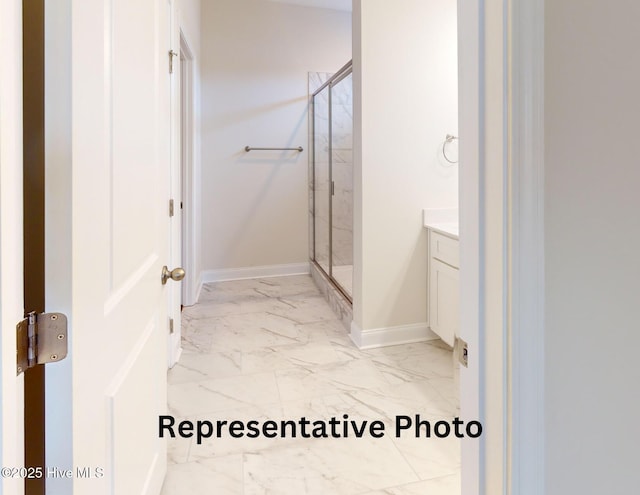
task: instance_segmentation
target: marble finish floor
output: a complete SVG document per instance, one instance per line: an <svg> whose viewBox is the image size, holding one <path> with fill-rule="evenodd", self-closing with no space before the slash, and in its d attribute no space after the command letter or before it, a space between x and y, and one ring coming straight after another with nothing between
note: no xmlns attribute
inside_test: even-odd
<svg viewBox="0 0 640 495"><path fill-rule="evenodd" d="M239 421L296 420L304 416L310 420L326 420L347 414L352 421L383 421L387 429L382 439L366 435L361 438L230 438L209 438L198 444L194 438L170 438L168 446L169 464L162 495L206 494L231 495L460 495L460 447L458 438L416 438L412 433L395 438L393 425L397 415L416 416L428 421L451 420L459 410L454 384L451 351L437 342L402 345L363 351L358 350L308 275L223 282L205 285L198 304L183 311L183 353L179 363L169 372L168 410L177 420Z"/></svg>

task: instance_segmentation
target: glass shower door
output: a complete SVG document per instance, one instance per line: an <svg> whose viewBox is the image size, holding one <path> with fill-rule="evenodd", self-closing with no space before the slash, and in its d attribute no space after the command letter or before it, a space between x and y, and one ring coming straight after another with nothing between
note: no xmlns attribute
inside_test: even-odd
<svg viewBox="0 0 640 495"><path fill-rule="evenodd" d="M313 86L318 88L312 95L312 161L313 259L315 265L348 300L352 301L353 271L353 149L352 143L353 127L352 70L350 61L335 74L313 73Z"/></svg>
<svg viewBox="0 0 640 495"><path fill-rule="evenodd" d="M352 297L353 272L353 128L352 74L349 73L331 84L330 107L330 173L331 187L331 275L334 280L348 296Z"/></svg>

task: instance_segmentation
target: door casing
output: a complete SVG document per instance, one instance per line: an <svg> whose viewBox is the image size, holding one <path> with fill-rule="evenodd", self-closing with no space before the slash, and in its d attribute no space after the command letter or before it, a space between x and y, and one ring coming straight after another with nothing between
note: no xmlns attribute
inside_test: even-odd
<svg viewBox="0 0 640 495"><path fill-rule="evenodd" d="M181 129L181 165L182 229L182 264L188 274L182 284L182 305L187 306L194 305L197 301L200 280L196 264L197 252L196 227L197 229L196 206L198 194L195 165L196 150L195 145L195 127L194 122L195 106L194 56L186 35L181 28L180 33L180 91L181 111L180 115Z"/></svg>

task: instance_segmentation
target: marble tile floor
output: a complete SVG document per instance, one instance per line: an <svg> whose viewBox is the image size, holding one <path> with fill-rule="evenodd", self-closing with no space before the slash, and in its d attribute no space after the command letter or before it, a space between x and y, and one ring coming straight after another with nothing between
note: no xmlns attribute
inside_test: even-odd
<svg viewBox="0 0 640 495"><path fill-rule="evenodd" d="M384 437L310 438L231 438L228 434L203 440L199 445L194 438L170 438L168 445L168 470L161 495L307 495L460 495L460 446L457 438L415 438L413 431L396 439L393 422L399 414L431 421L450 420L457 415L458 407L454 386L451 351L437 342L410 344L362 351L358 350L308 275L209 283L204 288L198 304L183 311L183 354L178 364L169 371L168 408L177 421L266 421L297 420L304 416L311 421L341 418L346 414L354 421L382 421L386 427Z"/></svg>

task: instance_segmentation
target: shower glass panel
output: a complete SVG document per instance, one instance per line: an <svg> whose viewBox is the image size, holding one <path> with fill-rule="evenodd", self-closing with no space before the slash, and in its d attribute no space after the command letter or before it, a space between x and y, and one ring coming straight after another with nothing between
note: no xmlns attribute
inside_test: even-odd
<svg viewBox="0 0 640 495"><path fill-rule="evenodd" d="M314 97L313 108L313 142L314 176L313 180L314 196L314 203L313 207L314 215L314 252L315 260L326 273L330 273L330 248L329 201L330 173L329 164L330 160L329 147L329 86Z"/></svg>
<svg viewBox="0 0 640 495"><path fill-rule="evenodd" d="M352 296L353 262L353 151L352 146L353 124L352 76L349 72L343 79L336 80L331 86L331 144L332 214L331 243L332 257L331 276L348 295Z"/></svg>
<svg viewBox="0 0 640 495"><path fill-rule="evenodd" d="M353 246L353 156L352 148L353 116L351 62L328 78L313 95L312 104L313 146L313 259L317 265L350 302L352 298Z"/></svg>

